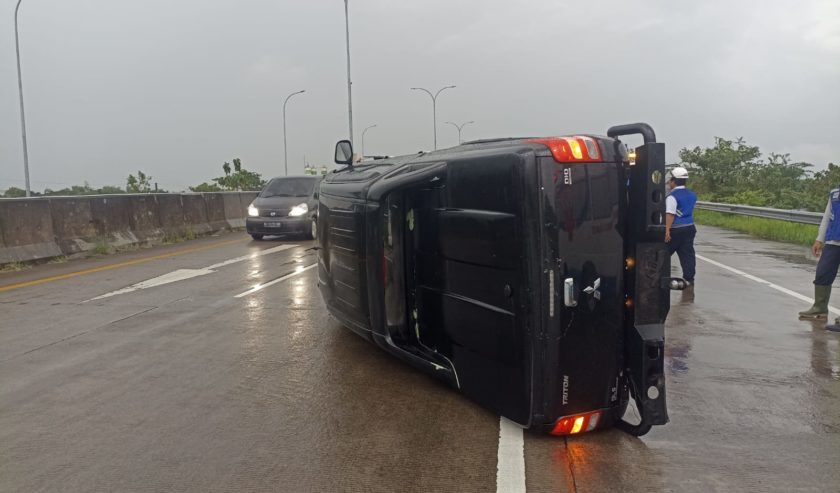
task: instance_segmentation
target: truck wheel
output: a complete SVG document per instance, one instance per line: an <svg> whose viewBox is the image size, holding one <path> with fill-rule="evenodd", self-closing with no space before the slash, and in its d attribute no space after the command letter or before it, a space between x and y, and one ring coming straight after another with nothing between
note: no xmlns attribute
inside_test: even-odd
<svg viewBox="0 0 840 493"><path fill-rule="evenodd" d="M251 234L252 238L257 241L262 240L264 236L265 235L259 234Z"/></svg>
<svg viewBox="0 0 840 493"><path fill-rule="evenodd" d="M629 398L632 397L632 401L633 407L631 408L630 403L631 399L628 398L626 403L623 404L624 411L621 418L617 421L615 426L619 429L633 436L638 437L642 436L648 433L652 427L652 425L645 423L643 419L641 419L641 411L638 406L637 392L632 382L627 378L627 385L629 388ZM635 424L624 419L627 409L634 409L639 416L639 422Z"/></svg>

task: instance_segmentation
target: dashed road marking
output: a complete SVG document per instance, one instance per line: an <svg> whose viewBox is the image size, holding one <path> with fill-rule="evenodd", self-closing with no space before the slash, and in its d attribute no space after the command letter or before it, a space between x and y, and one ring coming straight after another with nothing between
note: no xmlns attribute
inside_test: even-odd
<svg viewBox="0 0 840 493"><path fill-rule="evenodd" d="M114 291L101 295L85 301L86 302L99 300L136 291L164 285L196 277L215 273L220 268L240 262L283 251L296 247L297 245L284 244L279 246L267 249L251 254L238 257L221 262L199 269L181 269Z"/></svg>
<svg viewBox="0 0 840 493"><path fill-rule="evenodd" d="M234 296L234 298L241 298L252 294L301 274L306 271L317 266L317 262L304 267L302 266L297 267L295 271L291 273L263 284L259 284L244 292Z"/></svg>

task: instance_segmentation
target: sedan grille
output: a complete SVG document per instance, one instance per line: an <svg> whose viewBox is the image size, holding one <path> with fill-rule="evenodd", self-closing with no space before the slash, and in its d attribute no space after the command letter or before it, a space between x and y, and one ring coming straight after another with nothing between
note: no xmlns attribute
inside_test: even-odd
<svg viewBox="0 0 840 493"><path fill-rule="evenodd" d="M259 211L261 217L286 217L289 215L290 209L260 209Z"/></svg>

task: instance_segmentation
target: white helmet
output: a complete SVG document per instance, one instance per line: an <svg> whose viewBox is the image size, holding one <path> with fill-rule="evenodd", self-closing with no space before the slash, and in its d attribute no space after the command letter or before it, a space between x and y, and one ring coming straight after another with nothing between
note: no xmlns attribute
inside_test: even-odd
<svg viewBox="0 0 840 493"><path fill-rule="evenodd" d="M688 177L688 172L686 168L682 167L677 167L671 170L671 174L672 178L677 179L687 179Z"/></svg>

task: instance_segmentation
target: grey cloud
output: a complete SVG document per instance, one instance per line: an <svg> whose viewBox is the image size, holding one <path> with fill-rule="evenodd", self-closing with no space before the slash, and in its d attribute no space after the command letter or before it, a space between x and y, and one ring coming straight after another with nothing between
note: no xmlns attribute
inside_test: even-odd
<svg viewBox="0 0 840 493"><path fill-rule="evenodd" d="M710 145L714 136L742 137L766 151L791 152L793 158L821 166L840 159L840 111L840 3L829 1L668 2L663 0L533 1L519 3L499 0L423 1L351 0L355 127L357 142L364 126L379 124L366 136L367 153L406 154L431 147L431 109L428 97L408 88L458 85L440 97L438 108L440 146L455 145L458 133L442 121L477 121L465 130L465 138L605 131L610 124L642 120L653 124L674 161L680 146ZM36 189L82 182L123 185L126 174L142 169L166 187L177 190L219 175L221 162L240 156L247 167L271 176L282 172L282 103L287 93L307 89L288 105L289 164L293 173L302 171L304 155L312 164L330 163L333 141L347 136L343 1L249 1L150 0L143 2L24 0L21 10L21 35L32 174ZM0 53L0 188L23 185L12 25L13 0L5 0Z"/></svg>

